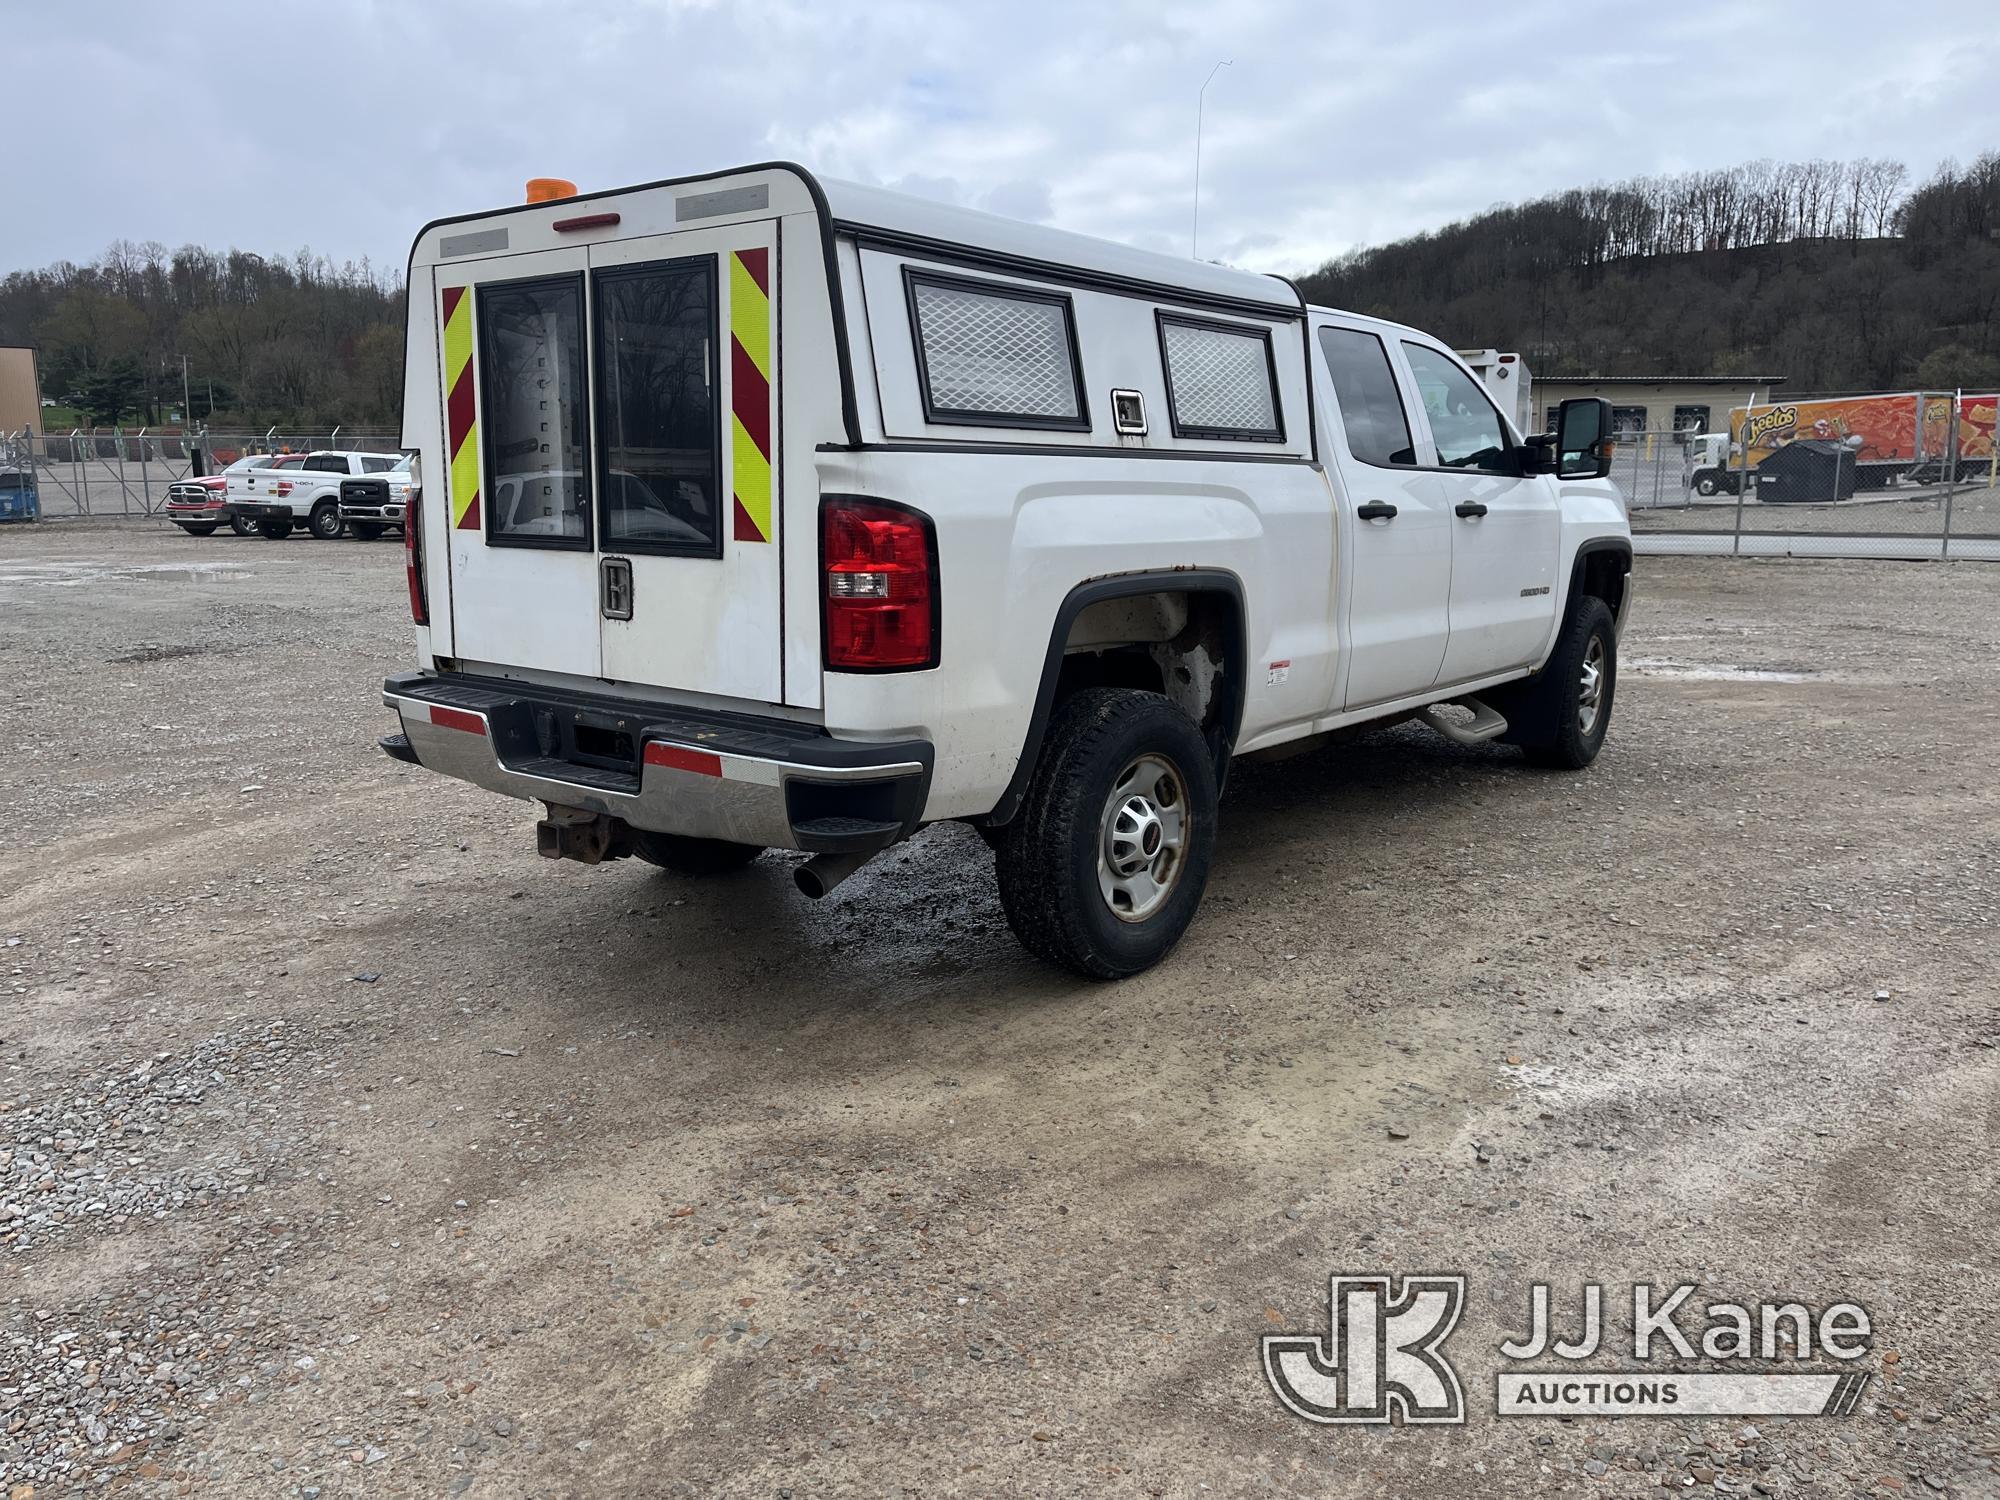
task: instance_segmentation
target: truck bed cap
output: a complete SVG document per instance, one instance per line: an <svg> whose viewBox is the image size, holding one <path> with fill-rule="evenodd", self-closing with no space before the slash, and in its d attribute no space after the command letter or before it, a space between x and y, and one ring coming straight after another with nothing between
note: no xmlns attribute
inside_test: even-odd
<svg viewBox="0 0 2000 1500"><path fill-rule="evenodd" d="M1039 266L1060 271L1066 280L1095 278L1153 288L1165 296L1182 291L1204 300L1238 302L1249 308L1298 316L1303 306L1295 287L1279 278L1137 248L1108 240L933 201L879 187L820 177L796 164L779 161L584 193L573 199L509 206L436 220L420 231L412 248L411 269L449 257L431 231L491 221L549 220L618 207L619 199L645 193L718 193L740 178L746 186L784 174L803 184L833 232L858 238L894 241L918 254L925 245L951 249L956 259L991 259L997 268Z"/></svg>
<svg viewBox="0 0 2000 1500"><path fill-rule="evenodd" d="M1259 304L1295 314L1302 308L1297 290L1280 278L1138 248L1113 241L931 200L883 188L833 179L819 179L837 229L864 239L873 237L935 243L1116 278Z"/></svg>

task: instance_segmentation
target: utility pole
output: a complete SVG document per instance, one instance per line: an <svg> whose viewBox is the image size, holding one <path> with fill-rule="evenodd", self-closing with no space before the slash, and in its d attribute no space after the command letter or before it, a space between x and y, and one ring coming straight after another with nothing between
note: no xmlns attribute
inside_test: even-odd
<svg viewBox="0 0 2000 1500"><path fill-rule="evenodd" d="M1233 66L1233 60L1220 60L1214 66L1198 92L1197 123L1197 135L1195 147L1193 222L1191 237L1191 258L1198 259L1198 248L1201 160L1203 117L1206 89L1221 68Z"/></svg>

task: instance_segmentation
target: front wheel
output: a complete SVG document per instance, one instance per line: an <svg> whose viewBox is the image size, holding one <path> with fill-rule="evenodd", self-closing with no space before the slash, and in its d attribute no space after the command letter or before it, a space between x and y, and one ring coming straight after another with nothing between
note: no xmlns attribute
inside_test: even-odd
<svg viewBox="0 0 2000 1500"><path fill-rule="evenodd" d="M379 539L386 528L384 524L356 521L349 524L353 533L361 541L373 541Z"/></svg>
<svg viewBox="0 0 2000 1500"><path fill-rule="evenodd" d="M1542 672L1497 704L1511 723L1505 739L1520 746L1529 764L1550 769L1580 770L1593 762L1603 745L1612 711L1617 677L1617 640L1611 611L1602 599L1584 595L1576 603Z"/></svg>
<svg viewBox="0 0 2000 1500"><path fill-rule="evenodd" d="M294 523L288 519L282 520L264 520L257 523L257 530L264 538L272 540L284 540L290 536L294 528Z"/></svg>
<svg viewBox="0 0 2000 1500"><path fill-rule="evenodd" d="M1711 497L1717 492L1718 484L1714 476L1704 475L1697 481L1695 486L1697 493L1704 497Z"/></svg>
<svg viewBox="0 0 2000 1500"><path fill-rule="evenodd" d="M1189 717L1159 694L1123 689L1087 689L1063 701L1052 720L1025 799L1014 820L999 832L996 865L1001 902L1016 937L1037 956L1090 977L1113 980L1139 973L1163 959L1188 927L1205 888L1215 839L1218 796L1210 749Z"/></svg>
<svg viewBox="0 0 2000 1500"><path fill-rule="evenodd" d="M217 529L219 523L177 523L183 531L192 536L205 537L212 535Z"/></svg>
<svg viewBox="0 0 2000 1500"><path fill-rule="evenodd" d="M762 847L726 841L670 834L647 830L631 829L633 853L643 860L658 867L686 876L706 876L727 873L748 865L764 852Z"/></svg>

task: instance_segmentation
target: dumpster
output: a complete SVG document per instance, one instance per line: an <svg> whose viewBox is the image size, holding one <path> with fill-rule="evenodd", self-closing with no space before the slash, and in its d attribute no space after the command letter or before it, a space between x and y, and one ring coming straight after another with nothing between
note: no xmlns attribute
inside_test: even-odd
<svg viewBox="0 0 2000 1500"><path fill-rule="evenodd" d="M40 519L40 502L33 469L0 466L0 522L35 521Z"/></svg>
<svg viewBox="0 0 2000 1500"><path fill-rule="evenodd" d="M1802 440L1788 443L1765 458L1757 468L1757 499L1763 504L1827 502L1852 498L1857 482L1856 454L1852 448L1838 441Z"/></svg>

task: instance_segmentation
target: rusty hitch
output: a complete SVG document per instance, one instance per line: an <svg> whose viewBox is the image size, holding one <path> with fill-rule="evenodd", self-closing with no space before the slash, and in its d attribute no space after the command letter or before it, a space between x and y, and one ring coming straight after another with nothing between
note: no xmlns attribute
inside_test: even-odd
<svg viewBox="0 0 2000 1500"><path fill-rule="evenodd" d="M569 859L592 865L628 856L631 852L629 830L621 819L583 809L548 803L546 817L538 822L536 829L537 852L544 858Z"/></svg>

